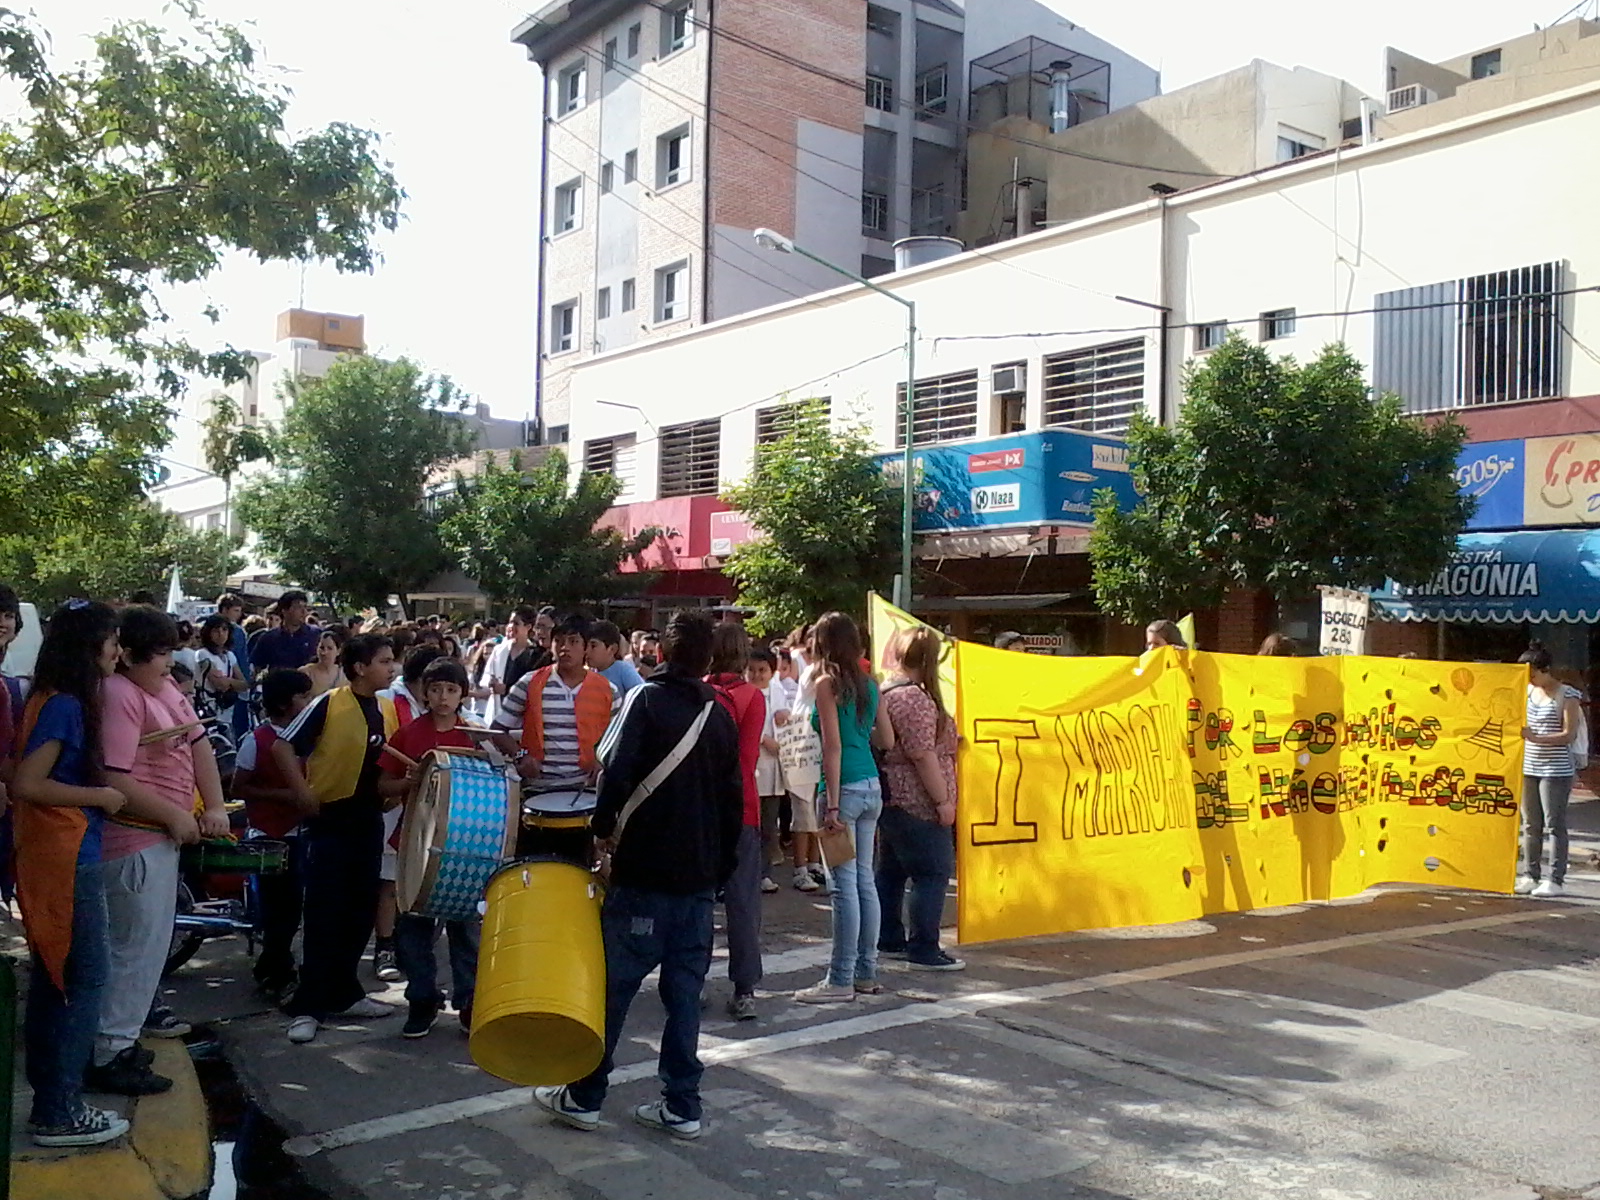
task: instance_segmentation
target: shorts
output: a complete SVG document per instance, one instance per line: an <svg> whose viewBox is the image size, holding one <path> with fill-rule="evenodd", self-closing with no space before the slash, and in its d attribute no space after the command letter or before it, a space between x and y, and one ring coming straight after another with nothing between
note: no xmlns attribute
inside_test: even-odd
<svg viewBox="0 0 1600 1200"><path fill-rule="evenodd" d="M817 833L820 827L816 801L814 797L804 797L791 791L790 794L792 802L791 833Z"/></svg>

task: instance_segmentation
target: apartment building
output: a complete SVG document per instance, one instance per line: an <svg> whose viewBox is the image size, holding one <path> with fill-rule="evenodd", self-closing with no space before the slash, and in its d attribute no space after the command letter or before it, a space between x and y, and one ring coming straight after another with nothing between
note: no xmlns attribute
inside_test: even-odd
<svg viewBox="0 0 1600 1200"><path fill-rule="evenodd" d="M1083 504L1061 481L1092 491L1127 473L1113 441L1135 411L1169 422L1180 406L1183 363L1212 351L1229 331L1303 360L1340 341L1418 416L1453 413L1470 431L1460 477L1480 498L1480 513L1461 547L1471 569L1445 578L1436 593L1390 598L1399 621L1374 625L1377 651L1500 657L1511 641L1537 636L1570 663L1596 662L1593 573L1600 546L1600 236L1588 201L1600 185L1600 162L1570 148L1600 143L1600 81L1330 153L1302 155L1263 172L1188 188L877 280L917 305L919 334L913 414L919 490L919 554L933 566L917 610L967 633L1010 627L1092 649L1131 649L1134 634L1103 620L1092 605ZM780 430L786 406L806 397L827 398L834 421L864 424L888 457L903 438L904 312L898 304L856 285L599 355L575 372L574 439L592 465L607 454L634 499L618 523L669 525L683 534L657 566L694 572L699 593L729 595L715 568L749 528L717 495L748 472L757 445ZM1248 611L1235 623L1201 615L1205 645L1242 652L1264 632ZM1519 585L1549 580L1548 592L1496 594L1517 562ZM1082 461L1056 470L1066 447ZM1480 186L1488 163L1496 184Z"/></svg>
<svg viewBox="0 0 1600 1200"><path fill-rule="evenodd" d="M511 35L545 75L538 405L543 441L564 442L572 423L571 384L574 368L594 356L675 335L687 328L816 293L837 284L838 274L804 257L773 258L754 244L753 230L773 227L842 269L871 276L892 270L894 241L912 234L953 234L962 208L962 160L968 123L966 79L972 60L1034 31L1072 42L1104 63L1104 110L1157 93L1157 72L1077 27L1040 0L986 0L970 10L947 0L686 0L555 0L534 11Z"/></svg>

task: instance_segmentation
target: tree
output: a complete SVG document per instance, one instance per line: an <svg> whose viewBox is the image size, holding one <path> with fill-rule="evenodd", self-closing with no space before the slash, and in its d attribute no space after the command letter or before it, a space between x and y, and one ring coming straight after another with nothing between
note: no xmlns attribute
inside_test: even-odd
<svg viewBox="0 0 1600 1200"><path fill-rule="evenodd" d="M142 498L107 512L93 522L70 522L48 530L48 537L9 535L0 538L0 575L25 598L46 609L70 597L115 599L143 589L164 597L171 567L175 564L188 594L212 597L223 590L226 578L243 566L232 540L223 529L197 531L189 529L179 517Z"/></svg>
<svg viewBox="0 0 1600 1200"><path fill-rule="evenodd" d="M248 360L232 351L206 355L162 327L170 319L156 295L161 286L204 279L234 250L262 261L327 259L346 272L371 269L375 231L396 228L402 191L376 152L377 135L341 123L292 139L283 127L289 93L268 80L252 45L237 29L203 19L196 6L176 5L189 28L175 36L142 22L119 23L98 39L94 62L57 73L43 52L48 37L17 12L0 8L0 76L22 100L0 123L0 460L0 511L30 522L46 508L129 503L152 473L152 453L166 442L171 402L182 392L186 372L241 378Z"/></svg>
<svg viewBox="0 0 1600 1200"><path fill-rule="evenodd" d="M207 469L223 480L225 489L223 528L231 529L231 506L233 479L241 467L250 462L272 459L272 451L267 435L261 428L241 424L238 404L225 393L220 393L211 400L211 412L204 425L202 449Z"/></svg>
<svg viewBox="0 0 1600 1200"><path fill-rule="evenodd" d="M425 503L429 479L474 449L475 433L463 417L469 402L447 378L427 375L412 361L349 356L338 359L323 378L287 381L291 401L282 427L269 438L275 470L241 487L237 500L240 517L258 535L260 548L289 578L346 604L383 606L391 594L405 595L450 564L438 536L436 519Z"/></svg>
<svg viewBox="0 0 1600 1200"><path fill-rule="evenodd" d="M734 550L723 569L739 586L738 602L756 610L748 623L757 634L780 632L804 624L831 609L862 615L869 590L885 590L893 574L893 558L899 543L900 493L884 476L867 429L856 426L831 431L826 402L808 402L778 440L757 447L754 466L746 481L729 489L723 498L746 515L761 535Z"/></svg>
<svg viewBox="0 0 1600 1200"><path fill-rule="evenodd" d="M1394 396L1372 397L1359 363L1338 344L1303 366L1235 336L1184 375L1186 401L1175 428L1162 428L1138 416L1128 432L1129 460L1143 501L1132 512L1120 513L1108 491L1097 496L1090 554L1100 606L1133 622L1219 602L1225 588L1264 589L1281 600L1305 597L1319 584L1372 589L1389 577L1405 584L1421 584L1446 565L1472 507L1453 477L1465 431L1451 419L1431 423L1406 417Z"/></svg>
<svg viewBox="0 0 1600 1200"><path fill-rule="evenodd" d="M584 472L569 486L569 461L560 450L552 450L538 465L525 470L520 455L514 455L508 468L489 462L475 479L458 478L456 499L440 530L446 546L460 559L462 568L489 595L504 603L544 602L567 607L637 592L650 580L649 574L619 572L620 563L648 549L662 532L650 527L629 538L614 528L600 528L598 522L614 503L621 484L611 475Z"/></svg>

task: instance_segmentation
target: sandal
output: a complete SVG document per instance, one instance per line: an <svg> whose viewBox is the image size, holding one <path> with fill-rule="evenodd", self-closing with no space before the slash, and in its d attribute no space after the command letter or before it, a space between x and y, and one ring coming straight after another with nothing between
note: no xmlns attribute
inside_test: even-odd
<svg viewBox="0 0 1600 1200"><path fill-rule="evenodd" d="M882 995L885 989L882 984L875 980L856 980L853 986L856 993L862 995Z"/></svg>

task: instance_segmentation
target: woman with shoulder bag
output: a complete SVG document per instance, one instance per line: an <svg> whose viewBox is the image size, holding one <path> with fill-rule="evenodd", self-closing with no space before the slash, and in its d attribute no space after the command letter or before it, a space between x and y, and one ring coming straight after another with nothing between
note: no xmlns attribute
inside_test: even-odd
<svg viewBox="0 0 1600 1200"><path fill-rule="evenodd" d="M890 646L889 659L896 671L882 691L882 702L894 732L894 745L884 758L888 786L879 831L878 891L883 920L878 944L881 953L905 956L912 968L942 971L964 970L965 963L940 949L939 936L948 882L954 871L953 827L957 801L956 756L958 736L955 724L944 708L939 687L940 638L932 629L920 628L903 631ZM908 881L911 887L908 920L903 919Z"/></svg>

